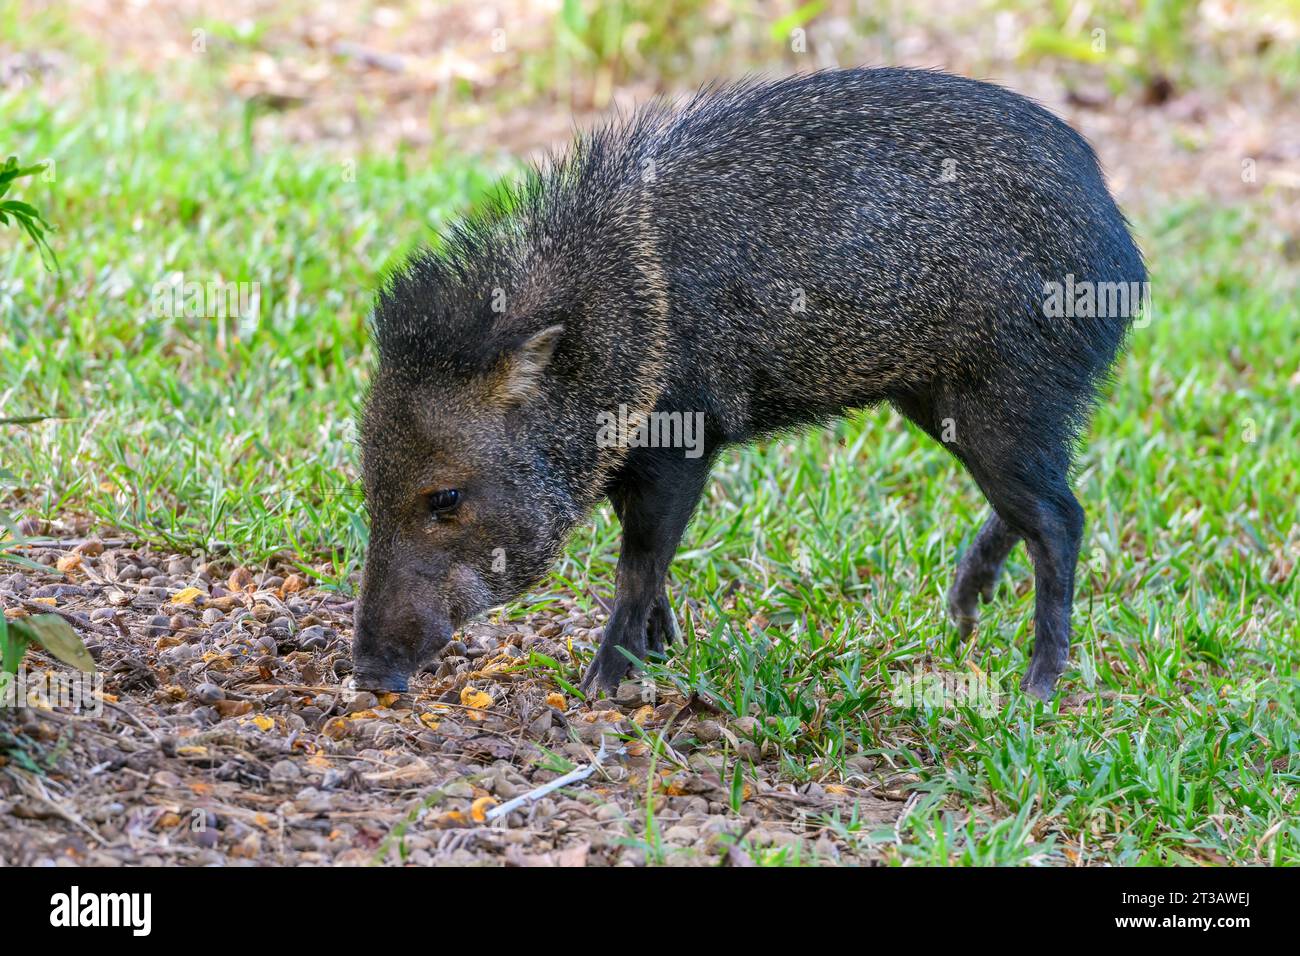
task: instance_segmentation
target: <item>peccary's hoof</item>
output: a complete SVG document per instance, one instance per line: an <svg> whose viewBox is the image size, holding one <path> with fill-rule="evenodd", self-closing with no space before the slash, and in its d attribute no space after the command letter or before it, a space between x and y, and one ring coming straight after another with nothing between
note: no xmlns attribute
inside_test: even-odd
<svg viewBox="0 0 1300 956"><path fill-rule="evenodd" d="M949 616L959 635L963 640L969 637L977 624L978 619L976 614L967 614L950 604L949 609Z"/></svg>
<svg viewBox="0 0 1300 956"><path fill-rule="evenodd" d="M1050 704L1054 697L1056 684L1059 674L1040 673L1031 661L1030 668L1023 679L1020 685L1022 692L1039 700L1046 704Z"/></svg>
<svg viewBox="0 0 1300 956"><path fill-rule="evenodd" d="M650 652L664 652L670 646L681 641L681 634L666 596L660 596L652 606L648 616L646 630L646 645Z"/></svg>
<svg viewBox="0 0 1300 956"><path fill-rule="evenodd" d="M978 621L978 609L980 600L987 604L991 602L993 595L993 584L981 590L977 590L967 582L958 580L950 590L947 599L948 616L962 639L968 638L973 631Z"/></svg>
<svg viewBox="0 0 1300 956"><path fill-rule="evenodd" d="M628 675L632 667L632 663L616 644L602 643L588 668L579 686L580 690L589 697L595 697L602 693L612 696L621 683Z"/></svg>

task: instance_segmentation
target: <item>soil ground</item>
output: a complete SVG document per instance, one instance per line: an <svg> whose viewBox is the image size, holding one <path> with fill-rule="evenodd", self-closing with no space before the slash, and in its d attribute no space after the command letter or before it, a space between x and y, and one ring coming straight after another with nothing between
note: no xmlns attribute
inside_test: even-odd
<svg viewBox="0 0 1300 956"><path fill-rule="evenodd" d="M300 576L221 567L96 539L67 539L62 546L28 550L38 563L63 564L65 574L25 570L0 577L0 592L11 616L54 611L72 619L86 639L104 680L100 714L26 706L0 726L0 740L11 754L0 771L0 858L8 865L211 863L375 863L640 864L649 860L744 865L763 852L798 860L865 860L828 825L837 814L889 827L906 805L880 785L782 785L771 755L748 740L746 721L725 721L711 704L629 680L613 700L586 705L524 662L542 654L574 678L573 651L590 651L601 622L574 612L469 628L405 694L377 696L349 689L352 600L314 587ZM489 822L490 809L597 759L603 742L606 754L593 775ZM31 649L28 671L63 668ZM745 764L747 781L738 793L731 787L736 764ZM45 764L45 774L28 774L25 761Z"/></svg>

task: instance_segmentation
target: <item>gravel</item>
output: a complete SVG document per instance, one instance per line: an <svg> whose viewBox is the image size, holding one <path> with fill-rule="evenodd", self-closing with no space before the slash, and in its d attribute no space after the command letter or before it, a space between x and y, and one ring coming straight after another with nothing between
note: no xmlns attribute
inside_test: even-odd
<svg viewBox="0 0 1300 956"><path fill-rule="evenodd" d="M570 660L569 646L589 657L602 623L570 602L522 622L474 624L462 631L429 671L413 679L410 694L378 694L349 688L352 599L319 587L299 571L235 567L91 540L23 552L48 571L0 566L0 603L9 617L28 614L33 600L74 616L102 676L105 705L93 712L31 706L0 708L0 863L7 865L362 865L366 864L639 865L654 862L746 866L773 847L807 861L863 863L875 858L824 821L857 815L861 832L892 827L904 804L846 786L793 785L781 776L780 755L752 740L759 725L753 716L734 719L662 686L627 680L611 699L585 703L568 695L550 670L525 663L533 650L558 662L572 684L582 661ZM486 824L485 811L594 760L603 740L612 755L589 777ZM23 663L28 672L69 673L66 667L33 647ZM746 770L744 800L734 810L731 780L738 760ZM650 745L662 734L672 746L654 755ZM863 756L853 766L866 773L875 763Z"/></svg>

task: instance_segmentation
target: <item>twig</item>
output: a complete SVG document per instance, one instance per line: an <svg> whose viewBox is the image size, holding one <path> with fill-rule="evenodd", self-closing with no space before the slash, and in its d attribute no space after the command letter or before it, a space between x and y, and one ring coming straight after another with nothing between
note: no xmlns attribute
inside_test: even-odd
<svg viewBox="0 0 1300 956"><path fill-rule="evenodd" d="M102 636L116 636L115 632L87 619L82 619L70 612L58 607L42 603L38 601L23 598L18 601L29 612L40 614L47 613L53 613L74 626Z"/></svg>
<svg viewBox="0 0 1300 956"><path fill-rule="evenodd" d="M28 773L10 768L6 768L6 772L16 781L19 787L25 794L38 800L47 805L60 817L71 823L86 833L102 846L107 847L113 845L78 817L75 813L65 808L50 796L39 779Z"/></svg>
<svg viewBox="0 0 1300 956"><path fill-rule="evenodd" d="M492 808L486 812L485 817L488 823L498 819L526 804L537 800L561 788L588 778L596 771L609 756L618 756L626 753L626 746L621 747L612 754L607 753L604 736L602 735L600 748L591 763L576 769L511 800Z"/></svg>
<svg viewBox="0 0 1300 956"><path fill-rule="evenodd" d="M127 547L128 539L120 538L105 539L75 538L58 539L48 538L28 538L21 542L8 546L14 550L43 548L50 549L70 549L87 543L92 540L96 540L106 548L112 548Z"/></svg>
<svg viewBox="0 0 1300 956"><path fill-rule="evenodd" d="M123 714L144 731L153 741L155 745L160 745L160 740L153 730L147 726L127 708L118 703L105 700L105 705Z"/></svg>

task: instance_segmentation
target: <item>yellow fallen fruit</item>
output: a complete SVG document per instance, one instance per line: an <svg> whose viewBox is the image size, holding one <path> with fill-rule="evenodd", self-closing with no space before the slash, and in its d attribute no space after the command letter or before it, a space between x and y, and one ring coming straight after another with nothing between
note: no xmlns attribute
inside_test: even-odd
<svg viewBox="0 0 1300 956"><path fill-rule="evenodd" d="M562 711L567 708L567 701L563 694L556 692L552 692L547 695L546 700L547 705Z"/></svg>
<svg viewBox="0 0 1300 956"><path fill-rule="evenodd" d="M488 810L499 802L493 796L483 796L473 801L471 808L471 816L474 821L482 823L486 821L486 814Z"/></svg>

